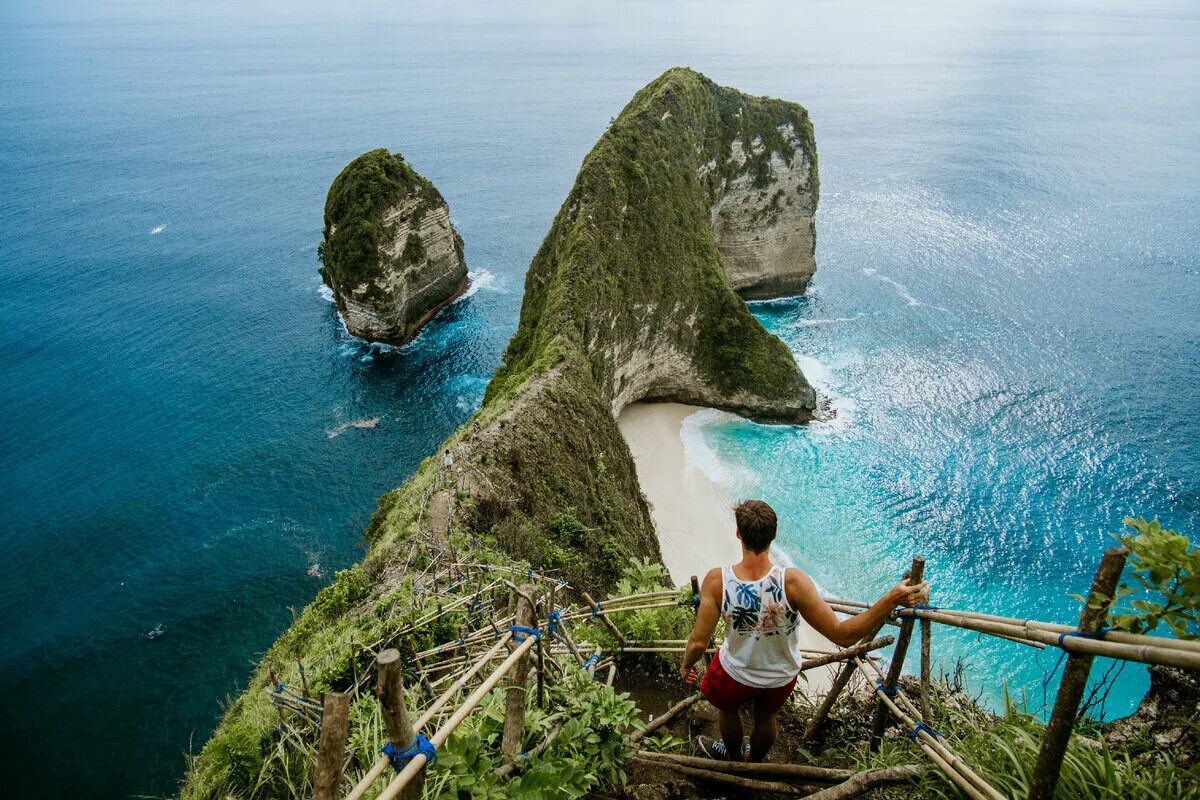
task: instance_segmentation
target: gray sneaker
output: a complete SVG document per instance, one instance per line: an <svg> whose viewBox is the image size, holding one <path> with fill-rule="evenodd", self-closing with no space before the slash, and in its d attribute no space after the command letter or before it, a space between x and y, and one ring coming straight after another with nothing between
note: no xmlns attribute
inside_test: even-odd
<svg viewBox="0 0 1200 800"><path fill-rule="evenodd" d="M715 739L705 736L699 736L697 742L700 749L703 754L711 759L725 761L729 760L727 750L723 739ZM749 737L744 737L742 748L742 760L746 762L749 758L750 748Z"/></svg>

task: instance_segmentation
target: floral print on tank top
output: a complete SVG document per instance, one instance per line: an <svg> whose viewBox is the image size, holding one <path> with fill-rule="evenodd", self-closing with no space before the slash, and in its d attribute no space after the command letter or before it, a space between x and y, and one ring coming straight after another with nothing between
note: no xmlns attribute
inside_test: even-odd
<svg viewBox="0 0 1200 800"><path fill-rule="evenodd" d="M722 613L727 631L734 631L757 638L761 636L790 635L799 623L799 614L790 608L786 600L783 584L783 571L774 568L766 578L752 582L741 582L735 578L724 586ZM760 596L759 588L762 587L764 596Z"/></svg>

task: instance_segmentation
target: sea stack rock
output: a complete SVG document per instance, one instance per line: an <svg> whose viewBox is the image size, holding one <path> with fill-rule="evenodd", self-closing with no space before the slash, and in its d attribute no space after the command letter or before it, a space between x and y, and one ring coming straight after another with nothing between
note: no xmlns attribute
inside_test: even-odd
<svg viewBox="0 0 1200 800"><path fill-rule="evenodd" d="M708 179L712 196L712 226L720 257L732 288L746 300L765 299L804 293L815 270L815 215L819 191L815 142L812 126L805 109L794 103L727 93L723 100L734 107L721 112L736 131L723 160L711 161L701 167L701 176ZM742 125L744 118L763 116L758 124ZM757 131L748 140L743 137L746 129Z"/></svg>
<svg viewBox="0 0 1200 800"><path fill-rule="evenodd" d="M448 206L434 185L415 171L400 154L380 148L363 154L349 163L331 184L324 211L324 239L317 251L323 265L320 271L351 334L370 340L401 344L413 339L425 323L467 289L467 271L461 238L451 223Z"/></svg>

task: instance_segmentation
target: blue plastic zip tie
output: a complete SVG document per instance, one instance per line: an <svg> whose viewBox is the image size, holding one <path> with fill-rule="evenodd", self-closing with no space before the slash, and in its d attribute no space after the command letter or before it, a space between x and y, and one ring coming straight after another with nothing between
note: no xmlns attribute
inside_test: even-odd
<svg viewBox="0 0 1200 800"><path fill-rule="evenodd" d="M509 627L509 631L514 634L513 639L519 643L524 642L528 635L540 640L540 631L535 628L514 625ZM524 637L518 634L526 634Z"/></svg>
<svg viewBox="0 0 1200 800"><path fill-rule="evenodd" d="M917 721L910 732L906 734L907 737L916 741L919 737L919 732L923 731L937 738L942 738L941 734L927 725L923 722Z"/></svg>
<svg viewBox="0 0 1200 800"><path fill-rule="evenodd" d="M380 751L389 757L393 769L397 772L401 771L413 758L419 754L425 756L427 764L434 764L437 760L436 747L427 737L418 733L411 744L402 750L396 750L390 741Z"/></svg>

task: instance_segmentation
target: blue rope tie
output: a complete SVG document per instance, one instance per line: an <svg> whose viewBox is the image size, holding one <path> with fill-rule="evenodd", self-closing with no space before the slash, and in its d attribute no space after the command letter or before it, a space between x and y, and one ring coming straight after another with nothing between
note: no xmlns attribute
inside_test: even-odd
<svg viewBox="0 0 1200 800"><path fill-rule="evenodd" d="M1052 669L1044 678L1042 682L1043 695L1046 694L1050 682L1058 671L1069 651L1064 646L1064 640L1068 637L1074 637L1098 640L1102 640L1106 633L1108 633L1111 629L1107 627L1101 627L1097 631L1089 633L1077 631L1069 632L1065 632L1059 635L1058 640L1058 645L1062 650Z"/></svg>
<svg viewBox="0 0 1200 800"><path fill-rule="evenodd" d="M927 725L923 722L918 721L910 732L906 734L907 737L915 741L919 738L919 732L923 731L937 738L942 738L941 734Z"/></svg>
<svg viewBox="0 0 1200 800"><path fill-rule="evenodd" d="M509 627L509 631L514 633L513 640L520 643L525 641L527 637L518 634L526 634L540 640L540 631L535 628L514 625Z"/></svg>
<svg viewBox="0 0 1200 800"><path fill-rule="evenodd" d="M1058 640L1058 646L1063 647L1064 640L1068 637L1074 637L1101 640L1111 629L1107 627L1102 627L1094 632L1089 633L1080 631L1066 632L1059 635Z"/></svg>
<svg viewBox="0 0 1200 800"><path fill-rule="evenodd" d="M875 687L877 691L881 692L885 695L890 698L894 697L899 693L899 686L889 687L885 686L883 682L877 682Z"/></svg>
<svg viewBox="0 0 1200 800"><path fill-rule="evenodd" d="M437 760L436 746L426 737L418 733L411 744L402 750L396 750L390 741L380 751L388 756L395 771L399 772L418 754L425 756L427 764L435 764Z"/></svg>
<svg viewBox="0 0 1200 800"><path fill-rule="evenodd" d="M593 654L586 659L582 666L585 671L593 667L599 663L600 657L598 654Z"/></svg>

